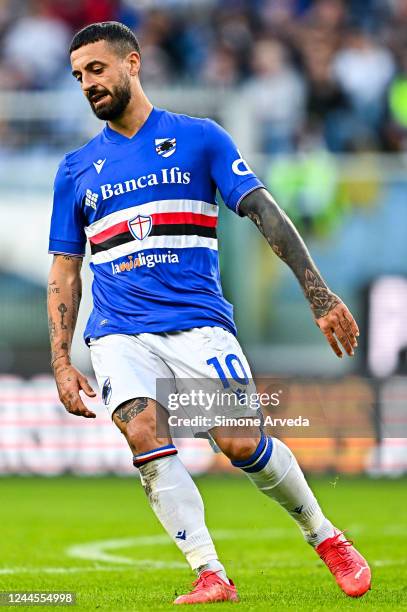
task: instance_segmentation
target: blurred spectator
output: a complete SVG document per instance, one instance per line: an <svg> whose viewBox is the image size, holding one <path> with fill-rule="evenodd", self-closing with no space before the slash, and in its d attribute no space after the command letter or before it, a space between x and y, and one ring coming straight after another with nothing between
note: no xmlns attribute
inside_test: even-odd
<svg viewBox="0 0 407 612"><path fill-rule="evenodd" d="M49 9L51 14L67 23L73 31L77 30L92 22L116 20L118 16L119 0L69 0L69 3L65 0L49 0Z"/></svg>
<svg viewBox="0 0 407 612"><path fill-rule="evenodd" d="M295 3L291 0L265 0L259 8L259 17L266 28L275 31L282 31L286 29L290 21L294 17L295 9Z"/></svg>
<svg viewBox="0 0 407 612"><path fill-rule="evenodd" d="M398 76L391 85L389 92L389 100L391 115L394 122L404 129L407 129L407 74L405 73Z"/></svg>
<svg viewBox="0 0 407 612"><path fill-rule="evenodd" d="M203 77L205 82L211 85L222 87L231 87L237 85L239 80L239 64L235 54L228 48L220 45L212 50L207 60L203 73Z"/></svg>
<svg viewBox="0 0 407 612"><path fill-rule="evenodd" d="M76 30L94 21L120 19L136 31L142 45L142 80L157 86L200 85L234 88L257 119L259 150L272 153L296 149L300 140L316 128L322 135L324 144L330 151L339 152L368 147L385 147L398 150L406 146L404 118L404 86L406 78L407 36L407 0L68 0L0 0L0 89L54 89L70 87L67 52L70 39Z"/></svg>
<svg viewBox="0 0 407 612"><path fill-rule="evenodd" d="M303 235L327 235L341 221L343 214L343 209L338 198L338 176L337 165L333 157L325 150L320 134L316 131L310 131L303 134L299 143L299 154L295 156L279 156L271 162L266 181L267 185L271 192L282 205Z"/></svg>
<svg viewBox="0 0 407 612"><path fill-rule="evenodd" d="M37 89L55 86L58 75L62 64L67 61L67 49L70 39L70 31L68 27L63 21L52 16L49 9L49 3L45 0L29 0L26 15L15 22L6 33L4 43L4 58L7 71L15 74L15 86L31 89Z"/></svg>
<svg viewBox="0 0 407 612"><path fill-rule="evenodd" d="M13 8L11 0L2 0L0 3L0 37L2 37L6 31L10 24L14 16L15 7Z"/></svg>
<svg viewBox="0 0 407 612"><path fill-rule="evenodd" d="M400 151L407 149L407 55L405 55L401 62L400 70L390 86L388 94L388 101L389 121L386 132L388 147L392 150Z"/></svg>
<svg viewBox="0 0 407 612"><path fill-rule="evenodd" d="M181 79L186 75L195 62L196 48L197 42L191 32L191 23L185 24L183 18L176 18L167 11L155 10L148 13L141 25L140 40L142 48L143 66L143 80L157 82L159 74L166 81L171 77Z"/></svg>
<svg viewBox="0 0 407 612"><path fill-rule="evenodd" d="M253 76L245 87L243 93L244 106L253 114L259 123L260 135L260 148L270 153L288 152L293 150L296 136L303 123L304 118L306 89L303 79L293 68L288 58L287 53L283 46L277 40L262 40L255 44L252 62Z"/></svg>
<svg viewBox="0 0 407 612"><path fill-rule="evenodd" d="M344 141L342 126L347 123L347 119L349 112L349 105L338 81L334 79L331 63L324 54L316 52L309 54L308 61L308 75L309 79L308 88L308 102L307 106L308 116L308 122L319 123L323 132L324 138L328 149L334 152L340 151L346 148L346 138Z"/></svg>
<svg viewBox="0 0 407 612"><path fill-rule="evenodd" d="M326 58L330 59L340 44L342 32L346 19L346 13L344 4L342 0L317 0L305 14L302 20L293 21L291 26L293 35L292 44L298 48L303 58L304 63L307 64L308 53L323 53Z"/></svg>
<svg viewBox="0 0 407 612"><path fill-rule="evenodd" d="M141 79L143 83L149 82L147 83L159 86L163 86L170 81L171 68L169 59L166 53L158 46L146 44L143 47Z"/></svg>
<svg viewBox="0 0 407 612"><path fill-rule="evenodd" d="M309 25L322 31L327 31L336 32L343 24L346 17L346 10L344 0L315 0L306 15L306 19Z"/></svg>
<svg viewBox="0 0 407 612"><path fill-rule="evenodd" d="M224 9L216 18L215 26L216 30L216 38L227 47L233 51L240 57L250 51L253 43L253 35L248 15L243 11L228 11Z"/></svg>
<svg viewBox="0 0 407 612"><path fill-rule="evenodd" d="M393 53L396 59L401 61L407 52L407 0L391 0L392 13L390 14L389 18L381 23L381 31L385 44Z"/></svg>
<svg viewBox="0 0 407 612"><path fill-rule="evenodd" d="M361 31L353 30L347 33L342 49L337 53L333 65L334 75L345 92L351 104L359 119L363 120L376 129L383 114L386 90L395 72L395 63L389 50L379 44L371 36Z"/></svg>
<svg viewBox="0 0 407 612"><path fill-rule="evenodd" d="M307 68L309 84L308 101L308 109L311 119L324 118L331 112L347 105L345 96L338 81L334 77L330 60L324 53L318 53L318 51L309 52L308 59Z"/></svg>

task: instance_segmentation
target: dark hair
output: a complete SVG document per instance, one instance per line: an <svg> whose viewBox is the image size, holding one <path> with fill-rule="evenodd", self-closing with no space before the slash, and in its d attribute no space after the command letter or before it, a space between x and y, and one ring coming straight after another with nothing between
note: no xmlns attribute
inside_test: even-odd
<svg viewBox="0 0 407 612"><path fill-rule="evenodd" d="M83 46L103 40L114 45L118 48L120 54L125 55L134 51L140 53L140 47L137 39L134 33L125 25L119 22L111 21L89 24L74 35L69 50L70 54Z"/></svg>

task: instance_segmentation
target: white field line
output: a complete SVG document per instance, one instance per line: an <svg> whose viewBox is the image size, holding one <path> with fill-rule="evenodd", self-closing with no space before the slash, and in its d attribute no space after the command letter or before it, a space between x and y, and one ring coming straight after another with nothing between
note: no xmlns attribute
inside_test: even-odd
<svg viewBox="0 0 407 612"><path fill-rule="evenodd" d="M103 571L126 571L141 567L145 570L171 569L186 568L186 563L179 561L163 561L149 558L137 559L113 554L107 551L113 551L119 548L139 548L158 545L173 545L171 539L166 534L158 534L128 538L118 538L73 545L67 548L65 552L69 557L113 565L96 565L80 567L24 567L0 568L0 575L21 574L27 573L38 574L42 573L57 574L68 574ZM299 536L293 525L293 529L272 529L218 530L211 531L216 540L234 540L239 541L243 539L255 540L274 539L291 539ZM268 567L288 568L315 565L315 562L305 561L295 562L271 560L267 563ZM371 562L372 567L380 567L402 565L407 564L405 560L379 559ZM395 536L407 534L407 530L393 526L383 529L383 533ZM349 528L350 534L358 534L364 531L363 526L355 525Z"/></svg>
<svg viewBox="0 0 407 612"><path fill-rule="evenodd" d="M132 567L128 565L122 566L117 565L111 566L107 565L83 567L24 567L0 568L0 575L43 574L82 574L92 572L118 572L133 571L135 563ZM300 562L269 562L266 566L262 563L262 569L272 568L287 569L306 567L315 567L315 562L306 561ZM144 569L166 569L164 570L179 568L186 569L186 564L179 562L164 562L158 567L150 567L146 564L152 560L139 560ZM398 560L382 559L369 562L372 567L387 567L405 565L407 560Z"/></svg>
<svg viewBox="0 0 407 612"><path fill-rule="evenodd" d="M108 551L114 550L120 548L132 548L136 549L144 546L165 545L174 545L169 536L164 534L155 534L157 535L139 536L129 538L111 539L80 544L72 545L65 551L67 555L71 557L101 562L134 565L137 563L133 558L112 554ZM298 532L293 524L293 529L281 528L230 530L213 530L211 533L215 540L234 540L238 541L247 539L251 541L255 540L270 539L294 539L298 538ZM359 534L362 530L360 526L355 525L349 530L353 534Z"/></svg>
<svg viewBox="0 0 407 612"><path fill-rule="evenodd" d="M132 558L109 553L108 551L120 548L132 548L137 549L144 546L165 545L173 545L172 540L165 534L160 535L141 536L130 538L113 539L98 541L70 546L65 552L70 557L102 562L133 565L140 565L139 561ZM289 538L298 535L294 530L279 529L251 530L217 530L213 531L213 535L216 540L246 539L281 538ZM153 561L154 565L161 562ZM146 559L141 563L146 563ZM152 560L148 560L150 565Z"/></svg>
<svg viewBox="0 0 407 612"><path fill-rule="evenodd" d="M106 571L110 572L115 571L123 571L131 569L127 566L123 567L117 566L110 566L105 565L101 566L75 567L26 567L0 568L0 575L27 574L39 574L43 573L48 574L71 574L78 573Z"/></svg>

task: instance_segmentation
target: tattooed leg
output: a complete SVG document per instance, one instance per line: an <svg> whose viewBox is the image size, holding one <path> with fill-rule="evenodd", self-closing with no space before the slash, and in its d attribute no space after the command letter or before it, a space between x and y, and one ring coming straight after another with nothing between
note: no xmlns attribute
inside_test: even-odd
<svg viewBox="0 0 407 612"><path fill-rule="evenodd" d="M217 553L205 523L203 502L199 492L191 477L177 455L177 451L171 440L169 432L166 436L158 436L156 428L157 422L165 412L161 405L148 397L138 397L121 404L113 413L113 420L125 436L133 453L133 463L140 473L140 480L152 509L170 537L184 554L192 569L197 570L201 568L216 571L227 581L224 569L217 557Z"/></svg>
<svg viewBox="0 0 407 612"><path fill-rule="evenodd" d="M113 415L113 420L125 437L133 453L136 454L147 452L166 445L171 444L171 437L168 428L167 420L168 416L164 408L153 399L146 397L138 397L122 403L115 411Z"/></svg>
<svg viewBox="0 0 407 612"><path fill-rule="evenodd" d="M129 401L119 406L115 412L115 414L119 420L123 423L129 423L131 419L138 415L146 409L149 399L146 397L141 397Z"/></svg>

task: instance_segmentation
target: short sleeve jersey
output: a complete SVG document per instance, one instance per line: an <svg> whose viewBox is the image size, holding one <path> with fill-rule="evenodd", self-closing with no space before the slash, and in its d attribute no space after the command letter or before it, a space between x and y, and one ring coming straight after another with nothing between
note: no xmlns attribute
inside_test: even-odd
<svg viewBox="0 0 407 612"><path fill-rule="evenodd" d="M60 165L55 179L53 208L50 233L49 252L54 254L83 255L88 240L91 254L93 308L85 332L85 340L115 333L131 334L169 332L204 326L220 326L236 334L231 304L223 297L220 279L216 228L218 215L217 188L228 208L238 214L240 201L250 192L263 186L242 157L229 135L212 120L194 118L153 108L145 123L133 138L127 138L106 125L102 132L81 149L67 154Z"/></svg>

